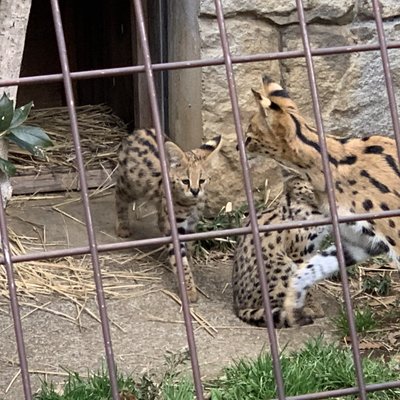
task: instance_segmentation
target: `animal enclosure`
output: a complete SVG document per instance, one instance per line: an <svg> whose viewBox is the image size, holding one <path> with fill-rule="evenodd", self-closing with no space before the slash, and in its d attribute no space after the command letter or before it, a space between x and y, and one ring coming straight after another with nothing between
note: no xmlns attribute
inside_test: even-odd
<svg viewBox="0 0 400 400"><path fill-rule="evenodd" d="M25 400L33 399L29 360L33 355L32 347L47 344L45 337L31 338L21 315L21 292L18 292L16 267L22 263L47 263L44 274L54 274L51 278L54 281L65 273L66 279L78 278L74 281L76 292L70 294L63 286L54 285L61 294L79 301L78 308L87 301L88 294L96 294L96 301L90 306L97 307L101 329L88 334L89 339L102 344L111 387L112 400L121 399L117 381L115 349L135 344L139 336L146 339L146 344L150 350L146 355L152 357L154 330L145 330L140 323L143 313L134 306L125 310L124 318L132 320L137 325L131 336L110 316L122 303L110 305L109 296L114 296L119 286L122 300L133 289L131 279L137 284L160 280L159 270L147 265L147 255L120 256L134 249L144 250L146 246L172 244L177 266L179 297L170 291L163 295L173 298L182 308L182 320L170 325L166 324L160 329L165 337L171 327L171 342L184 337L190 355L190 369L193 377L196 399L204 399L203 374L199 364L199 330L203 330L214 338L215 328L205 320L200 313L207 311L208 304L201 304L197 313L190 304L185 288L184 268L179 243L199 239L223 238L253 233L267 328L256 328L257 335L268 340L278 400L309 400L354 395L366 400L370 392L400 387L400 380L367 384L363 372L360 342L357 335L352 297L348 281L339 231L339 223L400 216L400 210L389 210L371 214L338 215L335 194L335 186L330 171L314 59L335 56L376 52L383 66L382 80L384 80L397 148L400 149L400 125L393 82L394 75L390 67L389 50L399 51L400 41L387 41L378 0L368 2L376 25L377 43L333 46L313 48L307 27L307 14L302 0L296 0L294 19L289 23L298 24L303 46L293 50L268 51L259 54L232 54L226 28L227 15L222 0L206 1L202 5L212 9L218 28L218 56L171 61L168 57L172 53L164 43L155 45L154 42L166 36L153 33L147 9L141 0L122 2L125 8L113 11L112 2L102 1L104 15L118 11L127 18L138 44L126 60L118 59L132 43L121 43L120 52L112 49L115 39L106 49L112 52L110 59L113 62L105 66L90 64L84 48L69 38L73 31L66 16L71 11L61 0L49 0L50 7L43 15L32 16L44 25L54 23L53 63L60 62L61 73L54 69L37 75L34 67L35 60L29 62L30 68L19 79L1 79L0 87L18 86L22 98L30 100L38 94L28 89L34 84L46 91L43 99L52 100L50 106L66 105L69 117L68 130L70 130L74 152L67 155L75 163L79 183L70 188L79 189L77 194L67 194L58 202L73 201L82 205L77 223L80 228L79 235L61 236L56 248L43 248L46 243L42 236L37 248L15 252L15 242L20 250L25 247L22 238L16 240L8 229L10 218L26 218L26 215L37 214L43 221L53 219L38 207L30 209L27 201L27 213L20 217L19 210L8 216L0 200L0 230L2 239L2 263L7 278L8 293L3 295L12 316L16 350L13 362L21 370L12 381L19 378ZM342 292L350 331L347 339L352 347L357 386L287 397L280 361L279 336L290 338L274 329L267 281L263 273L263 252L259 235L272 231L332 224L342 279L337 285ZM311 102L319 138L326 191L329 199L330 217L281 223L277 225L258 225L249 162L246 155L244 126L249 122L241 118L240 99L236 90L235 69L243 65L262 65L267 73L285 59L305 60L308 81L301 84L310 88ZM166 105L175 96L167 93L164 78L182 71L214 67L224 69L225 97L229 98L230 123L236 128L233 147L238 146L239 163L242 176L242 188L248 206L249 226L187 234L180 234L174 215L174 207L168 177L166 154L163 146L163 132L173 115ZM111 235L114 203L109 199L103 208L98 207L98 199L93 197L88 187L89 176L83 150L90 153L92 137L82 135L79 128L79 112L88 101L103 102L104 99L125 122L132 121L136 128L151 123L156 134L171 234L163 237L153 232L142 231L144 238L123 241ZM200 282L209 280L207 274L218 281L219 265L228 279L229 261L224 258L215 262L216 268L202 271ZM65 264L77 258L82 268L89 265L93 268L93 276L72 264L70 270L54 274L60 260ZM86 32L85 20L80 19L79 39L93 45L100 30ZM113 126L120 126L122 131L111 137L110 151L115 151L126 125L113 119ZM152 323L165 323L165 319L174 319L176 315L162 303L161 306L162 317L153 318ZM225 337L233 348L243 327L237 327ZM151 293L143 306L155 313L154 304L161 301ZM142 263L143 270L119 271L128 262L134 265ZM79 341L70 348L72 358L79 359ZM66 344L60 343L52 352L54 359ZM231 322L232 303L226 303L223 311L229 310L228 322ZM296 336L300 332L307 332L307 328L293 328ZM162 6L152 17L154 19L163 15ZM212 348L202 347L204 353L211 357ZM223 297L220 290L213 288L212 295ZM123 77L113 92L113 80ZM35 276L34 266L25 277ZM103 50L96 47L90 57ZM74 11L90 14L90 9ZM36 323L46 326L46 318ZM126 86L135 86L125 94ZM230 13L233 2L227 2ZM37 229L40 219L32 224ZM27 39L27 47L35 38ZM201 347L210 338L202 339ZM166 24L158 22L160 30ZM193 106L202 106L199 100ZM91 187L104 182L101 179ZM26 49L28 55L35 51ZM101 137L96 139L103 146ZM196 124L194 132L200 131ZM176 329L176 324L185 329ZM46 22L39 20L46 16ZM62 336L60 331L53 334ZM118 361L124 363L123 356ZM101 113L109 112L102 108Z"/></svg>

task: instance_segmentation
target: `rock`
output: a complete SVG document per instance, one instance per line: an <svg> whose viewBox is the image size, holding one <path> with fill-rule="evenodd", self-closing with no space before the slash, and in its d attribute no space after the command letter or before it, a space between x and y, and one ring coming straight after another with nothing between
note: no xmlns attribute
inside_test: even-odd
<svg viewBox="0 0 400 400"><path fill-rule="evenodd" d="M217 66L203 67L202 82L202 104L204 131L207 137L216 133L231 134L235 132L231 103L229 96L225 66ZM278 31L262 21L243 17L235 19L227 19L226 26L232 55L256 54L263 52L274 52L278 51L279 36ZM251 87L259 87L261 74L267 70L274 74L279 74L279 65L278 61L241 64L234 65L235 78L243 126L247 128L247 120L255 110ZM216 20L207 19L200 21L200 29L202 52L202 58L210 58L221 57L222 53L218 28Z"/></svg>
<svg viewBox="0 0 400 400"><path fill-rule="evenodd" d="M209 138L221 133L225 139L221 153L216 162L216 174L209 188L211 192L207 213L215 215L228 201L232 201L235 207L246 201L244 193L239 155L236 149L237 143L231 103L228 90L225 66L203 67L202 84L202 105L203 125L205 136ZM279 42L278 32L263 21L240 17L240 18L225 20L232 54L247 54L277 51ZM253 63L234 65L236 86L242 121L242 128L245 133L250 117L256 110L251 87L260 87L260 76L267 70L278 76L279 66L278 61L273 62ZM258 200L263 196L265 180L269 180L271 186L275 185L275 181L279 181L280 171L273 160L257 159L250 160L254 191L259 191ZM200 29L202 44L202 58L222 57L218 27L216 19L205 19L200 21ZM272 188L273 193L280 189Z"/></svg>
<svg viewBox="0 0 400 400"><path fill-rule="evenodd" d="M394 18L400 16L400 2L397 0L386 0L380 2L381 8L381 14L383 19ZM373 13L373 9L371 0L358 0L357 5L357 17L361 19L374 19Z"/></svg>
<svg viewBox="0 0 400 400"><path fill-rule="evenodd" d="M339 135L350 135L362 136L375 133L392 134L392 124L381 60L379 51L313 57L325 132ZM295 2L273 2L261 0L224 0L225 22L232 55L244 55L303 49ZM209 187L211 192L208 214L215 214L230 200L236 206L245 200L240 163L236 149L236 136L228 90L225 66L202 67L202 113L204 133L208 139L219 133L223 134L225 142L217 161L214 180ZM370 0L304 0L308 26L308 30L312 48L319 48L378 43L374 21L370 21L372 14ZM246 130L249 118L256 109L250 88L259 88L262 74L266 72L282 83L314 126L315 125L306 65L304 58L241 64L234 64L235 78L240 109L242 129ZM200 4L199 19L202 58L223 57L215 13L214 1L202 0ZM256 158L250 160L254 191L260 199L266 178L273 193L279 193L281 180L280 169L272 160ZM400 59L397 55L398 50L389 50L391 70L397 99L400 95ZM387 41L400 41L400 22L388 20L384 22ZM400 15L400 2L396 0L387 0L383 6L383 18L390 19Z"/></svg>
<svg viewBox="0 0 400 400"><path fill-rule="evenodd" d="M347 128L330 120L330 114L335 104L337 104L345 109L349 108L348 96L352 88L348 85L347 72L352 69L351 59L354 55L344 54L326 57L313 57L314 65L325 129L337 133L339 133ZM313 125L315 125L314 121L313 106L307 72L306 62L304 58L296 58L292 59L282 60L283 72L281 79L282 83L296 102L303 113L309 118ZM337 46L345 46L354 44L352 36L347 27L342 27L321 25L309 26L309 34L312 48L317 48ZM303 49L299 28L297 25L286 28L282 36L283 50Z"/></svg>
<svg viewBox="0 0 400 400"><path fill-rule="evenodd" d="M295 2L255 0L225 0L223 4L224 15L228 18L243 15L253 15L279 25L286 25L298 22L298 16ZM307 22L317 22L326 21L333 22L337 24L345 24L352 21L355 13L353 0L305 0L304 5L305 13ZM200 3L200 16L216 16L214 0L202 0Z"/></svg>
<svg viewBox="0 0 400 400"><path fill-rule="evenodd" d="M324 125L326 132L342 135L350 134L360 136L376 133L390 134L392 130L391 119L384 80L381 58L377 52L344 54L326 57L314 57L316 76ZM357 43L377 43L375 25L372 23L354 28L331 26L309 26L309 33L312 43L312 47L345 46ZM314 118L305 62L301 59L283 60L284 69L283 80L289 91L301 109L313 122ZM293 26L287 28L283 36L283 43L284 49L298 49L301 45L298 28ZM391 57L391 68L397 95L400 95L400 60L396 57ZM396 24L387 24L387 32L389 40L399 40L400 32L396 30Z"/></svg>

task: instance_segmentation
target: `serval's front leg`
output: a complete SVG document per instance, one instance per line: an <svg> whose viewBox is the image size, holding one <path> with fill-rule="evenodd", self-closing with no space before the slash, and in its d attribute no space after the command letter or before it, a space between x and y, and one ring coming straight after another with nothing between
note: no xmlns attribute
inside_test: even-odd
<svg viewBox="0 0 400 400"><path fill-rule="evenodd" d="M182 260L183 269L184 273L185 284L189 301L192 302L196 302L198 299L198 295L191 268L191 258L189 253L188 255L188 246L186 242L180 242L180 252ZM159 225L161 232L167 236L171 235L170 231L169 222L165 213L159 214ZM177 277L177 266L174 248L172 242L168 247L169 262L174 273ZM187 225L186 220L179 218L176 219L178 231L181 234L190 233L185 230Z"/></svg>
<svg viewBox="0 0 400 400"><path fill-rule="evenodd" d="M129 221L129 205L131 200L125 191L121 188L119 184L117 184L115 195L116 217L116 224L115 226L116 232L119 237L126 238L130 236Z"/></svg>
<svg viewBox="0 0 400 400"><path fill-rule="evenodd" d="M189 301L192 302L197 302L198 298L198 295L191 268L190 261L190 257L187 252L187 247L186 243L180 242L180 253L181 255L184 274L185 284ZM169 246L169 257L170 263L174 273L177 275L177 267L175 254L173 245L171 243Z"/></svg>

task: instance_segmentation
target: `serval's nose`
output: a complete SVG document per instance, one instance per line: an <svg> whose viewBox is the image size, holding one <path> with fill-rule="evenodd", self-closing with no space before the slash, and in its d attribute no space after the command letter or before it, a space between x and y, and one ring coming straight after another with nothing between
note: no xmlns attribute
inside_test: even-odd
<svg viewBox="0 0 400 400"><path fill-rule="evenodd" d="M197 196L199 193L199 188L190 188L190 192L192 193L194 197L198 197Z"/></svg>

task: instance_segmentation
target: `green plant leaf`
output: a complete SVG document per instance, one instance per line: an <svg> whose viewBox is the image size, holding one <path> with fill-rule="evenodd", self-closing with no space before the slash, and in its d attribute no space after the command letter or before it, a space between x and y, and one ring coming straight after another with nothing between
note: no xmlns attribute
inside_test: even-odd
<svg viewBox="0 0 400 400"><path fill-rule="evenodd" d="M7 131L10 126L14 113L13 105L13 101L9 99L9 98L5 92L4 91L3 95L0 100L0 136L2 134L1 133Z"/></svg>
<svg viewBox="0 0 400 400"><path fill-rule="evenodd" d="M48 136L41 128L25 125L20 125L19 127L13 128L7 136L9 140L15 143L22 148L28 151L34 155L39 157L44 158L44 152L43 148L47 147L52 146L52 142Z"/></svg>
<svg viewBox="0 0 400 400"><path fill-rule="evenodd" d="M11 129L19 126L26 121L27 118L33 105L32 101L27 104L16 109L15 109L13 117L9 129Z"/></svg>
<svg viewBox="0 0 400 400"><path fill-rule="evenodd" d="M14 175L16 171L16 167L10 162L9 161L2 158L0 158L0 170L6 174L6 175L10 176Z"/></svg>

